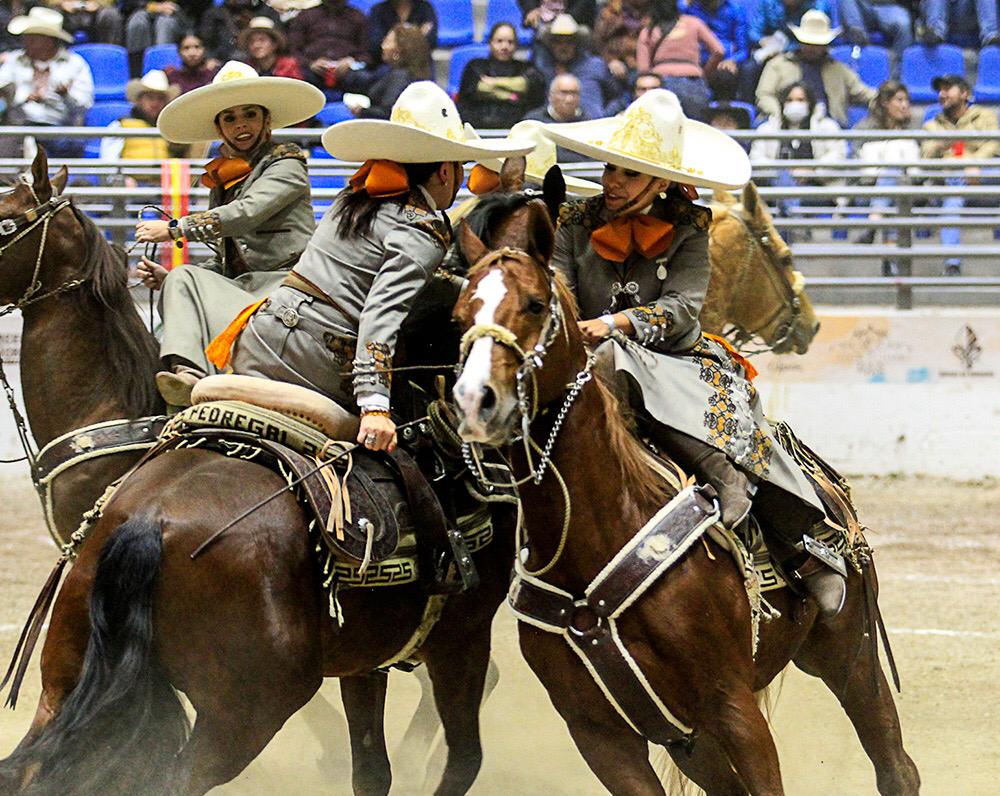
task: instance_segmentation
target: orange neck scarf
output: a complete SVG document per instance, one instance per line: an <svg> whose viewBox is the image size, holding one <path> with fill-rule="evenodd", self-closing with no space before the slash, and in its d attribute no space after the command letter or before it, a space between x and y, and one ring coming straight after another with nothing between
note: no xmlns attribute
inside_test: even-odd
<svg viewBox="0 0 1000 796"><path fill-rule="evenodd" d="M372 198L380 198L400 195L408 193L410 189L407 173L402 165L396 162L388 160L367 160L349 180L349 185L354 192L364 189Z"/></svg>
<svg viewBox="0 0 1000 796"><path fill-rule="evenodd" d="M478 163L472 170L468 179L468 187L471 192L478 196L490 193L498 189L501 184L499 175L494 171Z"/></svg>
<svg viewBox="0 0 1000 796"><path fill-rule="evenodd" d="M647 214L634 214L616 218L592 232L591 243L594 249L602 258L615 262L623 262L637 249L645 258L655 258L664 252L673 242L675 225Z"/></svg>
<svg viewBox="0 0 1000 796"><path fill-rule="evenodd" d="M210 189L221 187L226 190L237 184L246 178L252 170L251 165L245 160L241 158L231 158L219 157L206 164L205 171L200 180L202 185Z"/></svg>

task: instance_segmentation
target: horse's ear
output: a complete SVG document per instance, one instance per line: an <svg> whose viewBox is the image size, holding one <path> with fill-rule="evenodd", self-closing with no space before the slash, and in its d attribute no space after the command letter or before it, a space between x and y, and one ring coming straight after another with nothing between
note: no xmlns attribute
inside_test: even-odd
<svg viewBox="0 0 1000 796"><path fill-rule="evenodd" d="M566 186L565 179L558 165L554 165L546 172L543 183L543 196L545 204L548 209L550 220L554 225L557 221L560 207L566 200Z"/></svg>
<svg viewBox="0 0 1000 796"><path fill-rule="evenodd" d="M529 213L527 232L528 246L528 253L542 263L547 265L553 253L554 245L554 228L547 211L541 203L535 201L528 203Z"/></svg>
<svg viewBox="0 0 1000 796"><path fill-rule="evenodd" d="M52 194L52 187L50 183L47 171L48 164L47 160L47 156L42 146L38 146L35 158L33 162L31 170L32 178L32 186L38 201L44 202L51 198Z"/></svg>
<svg viewBox="0 0 1000 796"><path fill-rule="evenodd" d="M526 158L522 156L516 157L508 157L504 162L500 174L500 179L501 191L505 193L514 193L522 190L525 180Z"/></svg>
<svg viewBox="0 0 1000 796"><path fill-rule="evenodd" d="M712 202L721 205L732 205L736 203L736 198L730 192L720 189L715 189L713 193Z"/></svg>
<svg viewBox="0 0 1000 796"><path fill-rule="evenodd" d="M463 256L470 267L477 263L486 256L489 252L486 246L464 219L458 228L458 242L459 248Z"/></svg>
<svg viewBox="0 0 1000 796"><path fill-rule="evenodd" d="M54 195L61 195L65 189L68 178L68 169L64 163L50 180Z"/></svg>
<svg viewBox="0 0 1000 796"><path fill-rule="evenodd" d="M744 188L742 194L742 203L747 214L752 217L759 217L762 212L762 201L754 182L748 182Z"/></svg>

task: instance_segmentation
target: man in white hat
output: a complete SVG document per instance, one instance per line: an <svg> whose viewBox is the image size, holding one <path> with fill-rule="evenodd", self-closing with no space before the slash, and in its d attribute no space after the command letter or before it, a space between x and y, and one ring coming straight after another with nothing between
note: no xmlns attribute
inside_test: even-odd
<svg viewBox="0 0 1000 796"><path fill-rule="evenodd" d="M136 241L171 244L184 238L206 244L216 253L210 260L167 271L144 257L137 270L144 283L153 289L162 286L161 309L164 325L160 354L167 369L156 376L158 388L168 403L179 407L190 403L190 392L197 380L213 370L204 348L248 302L274 288L298 259L315 227L305 155L296 145L274 142L270 130L296 124L316 114L324 105L323 93L303 81L289 78L259 76L249 65L233 61L222 66L212 83L177 97L160 112L158 127L167 141L184 144L223 140L222 155L209 163L200 183L210 189L209 209L172 220L143 220L136 227Z"/></svg>
<svg viewBox="0 0 1000 796"><path fill-rule="evenodd" d="M126 98L133 104L132 113L109 124L108 129L155 129L160 115L166 105L180 94L180 87L171 84L163 70L152 70L141 78L130 80L126 87ZM167 142L158 135L150 138L128 137L106 137L101 140L100 154L101 160L162 160L171 156Z"/></svg>
<svg viewBox="0 0 1000 796"><path fill-rule="evenodd" d="M288 382L319 391L361 416L359 441L371 450L394 450L397 440L390 399L391 369L401 326L442 260L451 241L451 229L443 212L451 206L463 181L465 161L527 154L534 145L528 141L486 140L467 134L451 98L430 80L408 85L395 103L389 120L361 119L338 123L323 134L323 145L336 159L365 163L320 222L304 254L287 279L248 319L241 315L212 348L215 364L221 367L230 355L229 342L239 335L231 356L234 372Z"/></svg>
<svg viewBox="0 0 1000 796"><path fill-rule="evenodd" d="M685 117L675 94L656 88L639 97L620 117L546 127L544 132L558 144L605 163L602 195L566 203L561 209L552 261L577 299L584 339L598 348L603 371L625 384L637 422L677 463L717 489L723 523L731 528L741 525L751 508L751 493L767 529L769 547L788 572L797 571L827 619L840 611L845 593L844 577L799 553L795 546L825 517L820 501L797 465L772 436L751 380L756 371L721 338L703 336L698 319L709 281L708 230L712 212L693 203L697 187L730 190L743 186L750 178L750 161L741 146L726 134ZM631 338L634 344L605 341L614 331Z"/></svg>
<svg viewBox="0 0 1000 796"><path fill-rule="evenodd" d="M801 24L788 26L800 44L798 52L786 53L771 58L764 67L756 91L757 105L764 114L779 117L781 112L778 92L794 83L801 82L809 86L818 101L824 103L828 115L844 127L848 126L848 106L853 105L867 105L876 95L875 89L867 86L853 70L829 55L829 44L841 33L840 28L831 27L829 17L821 11L811 10L802 15Z"/></svg>
<svg viewBox="0 0 1000 796"><path fill-rule="evenodd" d="M9 105L3 121L8 125L45 126L70 126L81 123L84 114L94 101L93 79L89 66L80 56L67 50L65 45L72 42L72 38L63 28L63 16L54 9L35 7L26 14L13 17L7 27L8 32L21 38L23 49L13 51L0 66L0 96L6 97ZM51 157L83 157L83 144L80 140L44 138L45 149ZM0 156L19 157L22 139L7 139L0 143Z"/></svg>

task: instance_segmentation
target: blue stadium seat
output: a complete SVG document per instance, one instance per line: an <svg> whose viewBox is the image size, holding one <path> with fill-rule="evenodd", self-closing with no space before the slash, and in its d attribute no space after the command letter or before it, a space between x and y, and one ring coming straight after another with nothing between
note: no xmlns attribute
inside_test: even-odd
<svg viewBox="0 0 1000 796"><path fill-rule="evenodd" d="M94 43L72 46L71 50L81 56L89 65L93 76L95 91L95 101L112 100L123 100L125 96L125 88L129 78L128 54L124 47L116 45Z"/></svg>
<svg viewBox="0 0 1000 796"><path fill-rule="evenodd" d="M461 77L466 65L474 58L486 58L489 54L489 47L485 44L471 44L454 48L450 54L451 58L449 66L449 72L447 90L450 95L454 97L460 88Z"/></svg>
<svg viewBox="0 0 1000 796"><path fill-rule="evenodd" d="M143 75L152 70L163 70L169 66L180 68L182 64L178 51L177 44L169 44L155 45L147 48L144 53L142 68Z"/></svg>
<svg viewBox="0 0 1000 796"><path fill-rule="evenodd" d="M487 36L495 24L502 22L510 23L514 25L518 42L521 46L527 46L531 44L534 38L534 29L521 27L523 15L517 0L488 0L485 35Z"/></svg>
<svg viewBox="0 0 1000 796"><path fill-rule="evenodd" d="M980 50L977 78L974 93L978 102L1000 102L1000 47L990 46Z"/></svg>
<svg viewBox="0 0 1000 796"><path fill-rule="evenodd" d="M382 0L349 0L349 5L353 6L367 15L370 14L371 8Z"/></svg>
<svg viewBox="0 0 1000 796"><path fill-rule="evenodd" d="M316 114L316 119L324 126L330 126L342 121L350 120L356 118L353 114L343 102L332 102L325 105L320 112Z"/></svg>
<svg viewBox="0 0 1000 796"><path fill-rule="evenodd" d="M942 108L939 104L935 104L926 108L923 119L923 122L926 123L931 120L937 115L942 112Z"/></svg>
<svg viewBox="0 0 1000 796"><path fill-rule="evenodd" d="M468 44L473 42L474 25L472 3L468 0L432 0L438 19L438 44L442 47L451 47Z"/></svg>
<svg viewBox="0 0 1000 796"><path fill-rule="evenodd" d="M877 88L884 82L890 78L891 72L890 52L882 47L871 45L857 49L858 58L854 58L855 48L850 45L841 45L831 48L831 54L834 58L850 67L858 73L864 83L873 88Z"/></svg>
<svg viewBox="0 0 1000 796"><path fill-rule="evenodd" d="M867 106L863 105L851 105L848 107L847 120L849 129L853 129L860 121L868 115L869 110Z"/></svg>
<svg viewBox="0 0 1000 796"><path fill-rule="evenodd" d="M935 76L947 74L965 74L963 51L957 46L946 44L927 46L918 44L910 46L904 51L901 64L901 80L910 92L912 101L920 103L934 102L939 94L931 88L931 82Z"/></svg>

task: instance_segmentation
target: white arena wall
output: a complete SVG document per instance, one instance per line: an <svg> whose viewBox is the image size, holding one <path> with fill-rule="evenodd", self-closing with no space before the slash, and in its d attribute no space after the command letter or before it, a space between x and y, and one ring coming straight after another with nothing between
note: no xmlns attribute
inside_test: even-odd
<svg viewBox="0 0 1000 796"><path fill-rule="evenodd" d="M761 372L756 381L769 416L790 421L802 439L844 473L873 475L918 474L965 479L1000 477L1000 309L933 309L904 311L856 308L820 311L821 329L807 356L760 356L754 360ZM0 317L0 346L8 375L17 387L20 323L18 316ZM4 398L0 407L0 458L13 458L21 453L9 409ZM0 465L2 475L25 471L24 463Z"/></svg>

